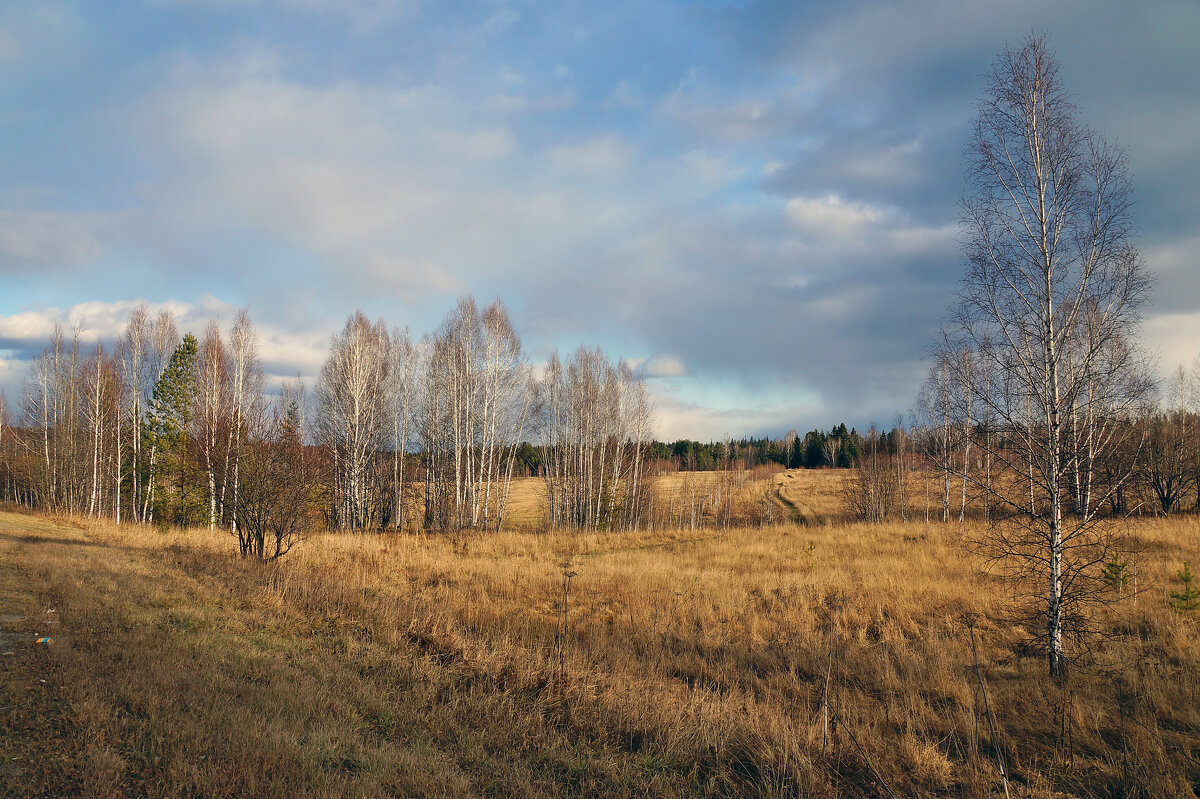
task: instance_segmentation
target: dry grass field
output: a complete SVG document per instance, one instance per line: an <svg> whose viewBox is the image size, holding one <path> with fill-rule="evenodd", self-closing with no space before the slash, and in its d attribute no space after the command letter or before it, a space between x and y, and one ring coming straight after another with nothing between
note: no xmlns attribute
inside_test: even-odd
<svg viewBox="0 0 1200 799"><path fill-rule="evenodd" d="M521 532L465 536L323 535L307 540L281 562L265 565L239 560L230 536L205 530L167 532L4 513L0 515L0 645L0 785L3 796L806 796L1003 796L992 757L997 746L1007 761L1015 797L1194 797L1200 788L1200 623L1171 609L1166 596L1184 559L1200 564L1200 523L1195 517L1140 522L1129 531L1139 544L1140 596L1112 607L1096 663L1060 686L1045 678L1046 663L1022 650L1026 632L1003 622L1006 597L961 550L958 525L809 525L682 533L541 534ZM974 620L980 665L998 730L989 733L966 621ZM841 719L826 740L821 701L828 692Z"/></svg>
<svg viewBox="0 0 1200 799"><path fill-rule="evenodd" d="M806 523L822 522L841 519L844 512L843 494L852 474L850 470L816 470L794 469L773 474L770 478L774 496L799 521Z"/></svg>
<svg viewBox="0 0 1200 799"><path fill-rule="evenodd" d="M764 491L775 512L775 518L807 524L841 520L844 515L843 493L851 475L850 470L776 470L760 469L758 473L736 481L735 501L746 506L755 506L762 501ZM541 478L524 477L513 480L506 516L506 526L517 529L538 530L545 528L546 512L545 480ZM709 490L722 476L717 472L670 472L654 476L651 481L653 492L667 502L673 495L686 501L692 484L702 491ZM915 508L915 503L922 498L914 498L910 504Z"/></svg>

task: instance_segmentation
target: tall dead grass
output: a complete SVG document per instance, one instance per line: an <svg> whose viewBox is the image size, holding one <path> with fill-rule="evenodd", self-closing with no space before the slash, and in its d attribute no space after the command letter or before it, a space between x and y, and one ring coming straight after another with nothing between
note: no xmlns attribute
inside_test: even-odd
<svg viewBox="0 0 1200 799"><path fill-rule="evenodd" d="M266 565L239 560L227 535L199 531L163 532L95 525L81 530L2 516L0 588L32 608L56 607L60 628L53 647L5 659L8 728L25 732L4 736L6 777L16 794L311 795L876 796L887 787L902 796L988 796L1000 789L992 752L1000 746L1017 796L1194 796L1200 779L1200 655L1195 622L1171 609L1165 598L1177 568L1200 548L1200 527L1194 517L1136 524L1141 596L1120 601L1109 612L1095 665L1061 686L1045 679L1045 662L1023 649L1029 632L1005 623L1004 589L981 574L959 544L964 527L936 524L794 526L686 533L494 534L469 536L323 535L306 542L282 562ZM966 624L972 624L999 739L991 741ZM835 710L827 737L825 703ZM573 572L564 604L564 573Z"/></svg>

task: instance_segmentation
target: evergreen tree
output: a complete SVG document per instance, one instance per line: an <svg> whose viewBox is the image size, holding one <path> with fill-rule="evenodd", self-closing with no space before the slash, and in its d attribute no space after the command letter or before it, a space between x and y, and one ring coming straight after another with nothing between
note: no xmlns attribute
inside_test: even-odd
<svg viewBox="0 0 1200 799"><path fill-rule="evenodd" d="M155 519L161 523L183 526L199 523L203 518L204 495L193 459L189 457L189 427L192 421L197 391L198 342L189 332L171 355L168 365L155 385L144 429L147 447L151 454L152 505Z"/></svg>
<svg viewBox="0 0 1200 799"><path fill-rule="evenodd" d="M805 447L804 464L805 468L812 469L820 468L825 465L824 460L823 446L826 438L826 436L818 430L813 430L806 435L805 440Z"/></svg>
<svg viewBox="0 0 1200 799"><path fill-rule="evenodd" d="M1176 574L1182 585L1182 590L1170 592L1173 608L1183 612L1192 612L1200 608L1200 590L1192 585L1195 578L1191 572L1188 563L1184 562L1183 569Z"/></svg>
<svg viewBox="0 0 1200 799"><path fill-rule="evenodd" d="M840 427L843 432L842 439L842 445L838 455L838 461L837 466L840 468L852 468L857 462L861 453L860 438L854 430L844 434L845 429L845 425L843 423Z"/></svg>

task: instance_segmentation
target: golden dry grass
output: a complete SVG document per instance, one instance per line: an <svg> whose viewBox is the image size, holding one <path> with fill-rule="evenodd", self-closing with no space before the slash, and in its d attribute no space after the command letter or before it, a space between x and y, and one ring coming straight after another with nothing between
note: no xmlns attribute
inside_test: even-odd
<svg viewBox="0 0 1200 799"><path fill-rule="evenodd" d="M735 480L735 505L754 507L761 501L764 489L775 510L775 517L804 524L841 520L844 515L844 490L852 474L851 470L780 470L760 469L758 473ZM525 477L513 479L505 521L507 527L528 530L540 530L546 527L546 486L544 478ZM689 493L693 484L701 494L710 493L721 478L721 473L714 471L700 472L669 472L653 476L649 483L660 504L668 504Z"/></svg>
<svg viewBox="0 0 1200 799"><path fill-rule="evenodd" d="M798 520L807 523L840 519L844 511L844 493L852 474L851 470L817 470L793 469L778 473L770 478L776 495L784 506L793 511Z"/></svg>
<svg viewBox="0 0 1200 799"><path fill-rule="evenodd" d="M1168 608L1165 595L1183 559L1200 562L1200 526L1195 518L1138 523L1140 598L1119 603L1104 624L1126 635L1101 644L1099 668L1076 672L1065 688L1045 679L1045 663L1020 653L1024 632L1002 623L1005 595L962 553L957 525L776 527L700 533L496 534L473 536L322 535L307 541L280 563L262 565L237 559L228 535L203 531L158 531L3 514L0 518L0 590L15 654L4 657L0 784L8 795L185 796L881 796L867 760L899 796L990 796L998 790L963 619L976 616L981 661L1017 796L1194 796L1200 776L1200 652L1196 622ZM836 690L845 725L825 747L820 709L828 661L829 606L838 605ZM573 572L561 636L564 572ZM28 645L42 631L55 636L49 649Z"/></svg>
<svg viewBox="0 0 1200 799"><path fill-rule="evenodd" d="M547 512L546 481L539 477L523 477L512 480L505 517L506 525L513 528L533 530L541 529L546 526Z"/></svg>

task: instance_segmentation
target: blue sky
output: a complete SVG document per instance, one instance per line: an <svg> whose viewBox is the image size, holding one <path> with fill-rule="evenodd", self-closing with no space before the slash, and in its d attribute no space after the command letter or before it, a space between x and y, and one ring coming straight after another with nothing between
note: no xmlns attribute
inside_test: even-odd
<svg viewBox="0 0 1200 799"><path fill-rule="evenodd" d="M1144 334L1166 371L1200 353L1200 287L1195 268L1199 213L1200 7L1193 3L1018 2L788 3L515 2L439 3L393 0L161 0L99 3L8 0L0 8L0 386L15 405L27 357L42 347L56 319L90 339L113 339L136 301L170 307L192 331L247 305L262 334L269 373L315 375L331 334L356 307L420 334L434 327L461 293L505 301L533 359L586 342L641 364L657 400L660 436L709 438L891 420L910 405L924 373L922 357L960 276L956 224L963 147L988 66L997 52L1035 28L1047 32L1086 121L1127 147L1137 195L1143 255L1158 279Z"/></svg>

